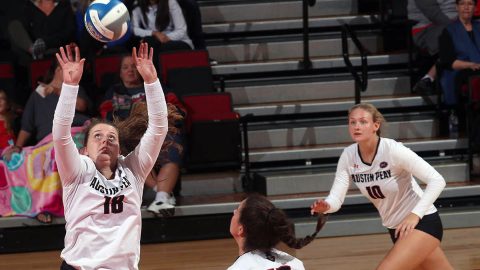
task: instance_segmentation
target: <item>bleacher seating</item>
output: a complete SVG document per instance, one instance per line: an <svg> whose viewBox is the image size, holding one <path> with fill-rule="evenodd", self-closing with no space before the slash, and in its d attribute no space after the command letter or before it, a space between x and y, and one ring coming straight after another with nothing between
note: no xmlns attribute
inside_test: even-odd
<svg viewBox="0 0 480 270"><path fill-rule="evenodd" d="M208 52L205 50L195 50L191 51L178 51L161 53L159 57L162 81L166 87L180 97L189 94L214 92L214 88L212 72L209 61Z"/></svg>
<svg viewBox="0 0 480 270"><path fill-rule="evenodd" d="M43 77L51 66L54 60L50 58L51 59L45 59L33 60L30 64L30 69L29 67L30 75L30 84L32 88L30 89L34 90L37 86L39 81L41 81Z"/></svg>
<svg viewBox="0 0 480 270"><path fill-rule="evenodd" d="M12 64L9 62L0 62L0 87L5 90L10 95L14 90L15 83L15 79L14 70Z"/></svg>
<svg viewBox="0 0 480 270"><path fill-rule="evenodd" d="M232 102L230 93L211 93L207 94L183 95L183 101L188 111L188 121L187 123L189 131L188 142L189 142L187 158L187 165L189 169L202 168L214 168L218 169L233 168L239 169L241 164L241 146L239 118L237 113L233 112Z"/></svg>

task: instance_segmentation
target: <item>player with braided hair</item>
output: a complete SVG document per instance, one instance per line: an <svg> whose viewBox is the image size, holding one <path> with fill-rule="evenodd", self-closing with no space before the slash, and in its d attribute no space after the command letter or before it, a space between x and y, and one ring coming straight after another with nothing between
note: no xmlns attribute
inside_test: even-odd
<svg viewBox="0 0 480 270"><path fill-rule="evenodd" d="M288 246L292 248L299 249L308 244L312 241L327 219L322 215L320 215L319 224L315 233L305 238L299 239L295 238L293 223L287 219L286 214L280 209L276 207L265 197L257 194L252 194L240 203L238 208L234 212L230 226L230 232L237 243L239 250L239 256L233 265L228 268L228 270L247 269L263 269L300 270L305 269L302 262L293 256L274 248L279 242L283 242Z"/></svg>

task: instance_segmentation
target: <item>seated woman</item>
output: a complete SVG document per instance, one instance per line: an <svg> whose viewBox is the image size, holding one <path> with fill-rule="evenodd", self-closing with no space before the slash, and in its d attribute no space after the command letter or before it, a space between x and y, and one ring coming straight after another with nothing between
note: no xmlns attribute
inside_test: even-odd
<svg viewBox="0 0 480 270"><path fill-rule="evenodd" d="M293 224L287 218L285 213L280 209L276 207L267 199L263 196L254 194L243 200L233 214L230 225L230 233L234 238L238 246L239 252L239 256L234 263L227 270L260 269L280 269L305 270L303 263L295 257L274 248L278 243L283 242L289 247L299 249L308 244L314 239L318 231L314 234L302 239L295 239Z"/></svg>
<svg viewBox="0 0 480 270"><path fill-rule="evenodd" d="M120 74L121 83L112 86L106 93L105 100L100 107L100 111L103 118L116 121L120 131L120 139L124 147L121 153L127 153L133 149L138 143L147 128L148 119L145 101L145 92L143 86L143 82L140 77L131 56L124 56L121 61ZM180 175L180 171L183 161L185 138L184 123L185 113L175 96L167 93L166 97L168 112L168 132L156 163L150 177L146 181L146 185L156 191L155 200L149 205L148 210L154 213L167 216L172 215L176 202L173 192Z"/></svg>
<svg viewBox="0 0 480 270"><path fill-rule="evenodd" d="M472 20L477 0L455 0L458 14L458 19L448 25L440 37L440 65L445 69L440 80L446 105L454 108L458 105L458 111L460 124L464 118L464 109L459 101L464 96L462 93L462 87L467 81L468 77L480 70L480 23Z"/></svg>
<svg viewBox="0 0 480 270"><path fill-rule="evenodd" d="M132 12L132 24L133 34L138 38L143 40L156 49L154 57L155 61L158 61L158 54L165 51L182 50L189 50L194 48L192 41L189 37L187 31L187 25L181 8L176 0L138 0L138 6Z"/></svg>

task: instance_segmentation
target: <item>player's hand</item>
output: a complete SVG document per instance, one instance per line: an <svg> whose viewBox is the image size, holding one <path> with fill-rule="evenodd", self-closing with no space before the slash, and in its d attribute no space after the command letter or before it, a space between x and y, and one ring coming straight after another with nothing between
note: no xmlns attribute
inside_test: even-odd
<svg viewBox="0 0 480 270"><path fill-rule="evenodd" d="M312 215L316 213L323 213L328 210L330 209L330 205L324 200L322 199L318 199L318 200L314 202L311 206L311 213Z"/></svg>
<svg viewBox="0 0 480 270"><path fill-rule="evenodd" d="M63 82L70 85L78 85L81 79L83 73L83 69L85 60L84 58L80 59L80 52L78 47L75 47L75 56L73 55L72 50L72 45L66 45L64 50L63 46L60 49L60 54L56 52L56 57L62 69L63 77Z"/></svg>
<svg viewBox="0 0 480 270"><path fill-rule="evenodd" d="M412 213L410 213L397 227L395 230L395 237L399 239L405 238L410 232L412 232L416 225L419 223L420 219L416 214Z"/></svg>
<svg viewBox="0 0 480 270"><path fill-rule="evenodd" d="M135 46L132 50L132 57L138 71L142 77L146 84L151 84L157 80L157 73L152 61L153 57L153 48L148 49L148 44L142 42L138 48L138 55Z"/></svg>

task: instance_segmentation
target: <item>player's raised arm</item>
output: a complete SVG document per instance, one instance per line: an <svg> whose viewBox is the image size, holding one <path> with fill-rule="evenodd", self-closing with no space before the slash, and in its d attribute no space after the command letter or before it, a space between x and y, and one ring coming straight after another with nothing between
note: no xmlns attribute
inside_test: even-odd
<svg viewBox="0 0 480 270"><path fill-rule="evenodd" d="M72 51L72 46L68 45L60 48L60 52L55 55L62 70L64 80L62 86L62 90L57 105L54 116L52 132L57 165L63 184L66 185L73 182L80 169L80 157L74 142L71 136L71 126L73 121L79 86L78 85L82 76L85 59L81 58L78 46L74 48L74 54Z"/></svg>

